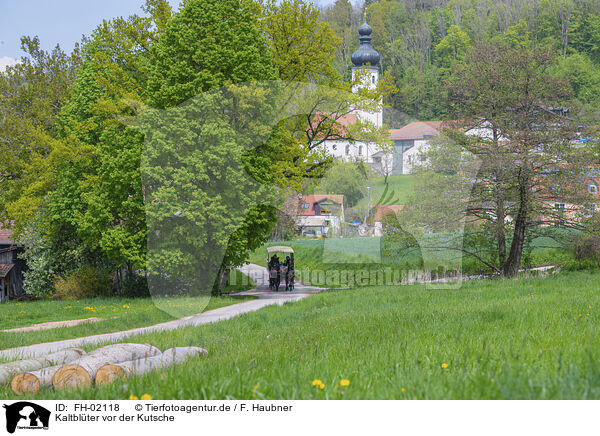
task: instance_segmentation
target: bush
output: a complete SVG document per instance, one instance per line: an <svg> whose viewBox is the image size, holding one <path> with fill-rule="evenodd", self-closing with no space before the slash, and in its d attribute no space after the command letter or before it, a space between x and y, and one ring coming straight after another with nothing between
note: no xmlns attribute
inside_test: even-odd
<svg viewBox="0 0 600 436"><path fill-rule="evenodd" d="M580 260L576 260L572 259L564 263L564 269L568 271L592 271L598 268L597 262L588 259Z"/></svg>
<svg viewBox="0 0 600 436"><path fill-rule="evenodd" d="M105 271L99 269L92 266L87 266L78 270L56 280L54 287L56 297L64 299L81 299L105 296L103 297L112 296L112 283L110 275Z"/></svg>
<svg viewBox="0 0 600 436"><path fill-rule="evenodd" d="M81 256L78 250L71 249L58 241L48 236L38 225L41 217L36 216L34 223L24 231L20 238L20 242L24 245L25 251L18 256L26 261L27 265L27 269L24 274L24 279L23 286L26 293L37 297L48 297L52 294L56 277L67 274L73 270L73 265L77 264L78 260Z"/></svg>
<svg viewBox="0 0 600 436"><path fill-rule="evenodd" d="M591 237L581 238L575 241L575 259L578 261L589 261L593 262L597 265L600 265L600 237L598 236Z"/></svg>
<svg viewBox="0 0 600 436"><path fill-rule="evenodd" d="M146 277L134 274L127 277L123 282L122 293L124 297L150 297L150 292L148 286Z"/></svg>
<svg viewBox="0 0 600 436"><path fill-rule="evenodd" d="M593 237L585 237L575 240L574 245L574 259L566 262L565 261L564 268L571 271L594 270L600 266L600 237L595 236Z"/></svg>

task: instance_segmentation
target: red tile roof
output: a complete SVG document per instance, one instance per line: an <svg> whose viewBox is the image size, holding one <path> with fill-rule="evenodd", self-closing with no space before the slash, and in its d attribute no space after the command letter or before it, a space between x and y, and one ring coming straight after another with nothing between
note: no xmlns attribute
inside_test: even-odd
<svg viewBox="0 0 600 436"><path fill-rule="evenodd" d="M329 194L331 195L303 195L302 199L298 200L297 216L315 216L314 204L322 201L327 199L332 201L340 205L343 205L344 195ZM301 204L309 203L309 209L301 208Z"/></svg>
<svg viewBox="0 0 600 436"><path fill-rule="evenodd" d="M334 138L331 139L337 139L337 135L343 137L350 135L349 134L347 127L352 125L356 123L358 119L356 113L348 113L344 115L336 114L322 113L318 113L312 118L310 128L316 130L319 128L319 122L326 118L330 118L324 121L327 123L332 123L335 127ZM314 139L322 139L318 137Z"/></svg>
<svg viewBox="0 0 600 436"><path fill-rule="evenodd" d="M413 122L400 129L390 129L392 140L413 140L424 139L425 136L435 136L439 135L446 122L442 121L427 121L423 122Z"/></svg>

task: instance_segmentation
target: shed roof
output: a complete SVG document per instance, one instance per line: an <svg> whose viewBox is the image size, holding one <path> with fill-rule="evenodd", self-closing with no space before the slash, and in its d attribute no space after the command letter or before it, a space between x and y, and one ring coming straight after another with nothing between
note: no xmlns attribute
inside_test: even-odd
<svg viewBox="0 0 600 436"><path fill-rule="evenodd" d="M12 269L14 266L14 264L0 264L0 278L5 278Z"/></svg>

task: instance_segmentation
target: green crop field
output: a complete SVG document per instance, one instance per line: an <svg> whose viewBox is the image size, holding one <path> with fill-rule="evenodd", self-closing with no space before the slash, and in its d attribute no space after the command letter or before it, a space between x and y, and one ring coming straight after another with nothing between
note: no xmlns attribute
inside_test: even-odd
<svg viewBox="0 0 600 436"><path fill-rule="evenodd" d="M107 386L60 393L46 388L31 399L120 399L148 394L155 399L514 399L600 399L600 338L597 333L600 325L600 274L577 272L536 279L471 281L456 290L427 290L424 286L366 287L349 290L330 290L281 307L273 306L219 323L130 338L132 342L152 343L162 349L177 345L199 345L209 350L209 355L166 370ZM0 396L15 398L5 387Z"/></svg>

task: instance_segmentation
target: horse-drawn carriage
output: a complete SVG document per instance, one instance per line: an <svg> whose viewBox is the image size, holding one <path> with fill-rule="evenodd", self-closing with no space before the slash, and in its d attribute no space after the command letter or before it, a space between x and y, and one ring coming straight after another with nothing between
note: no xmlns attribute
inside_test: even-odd
<svg viewBox="0 0 600 436"><path fill-rule="evenodd" d="M273 246L267 248L267 264L269 275L269 289L278 292L282 277L285 281L286 286L285 291L292 291L294 287L295 272L294 265L294 252L291 247L281 246ZM277 254L282 254L282 257L286 256L286 258L283 262L278 258Z"/></svg>

